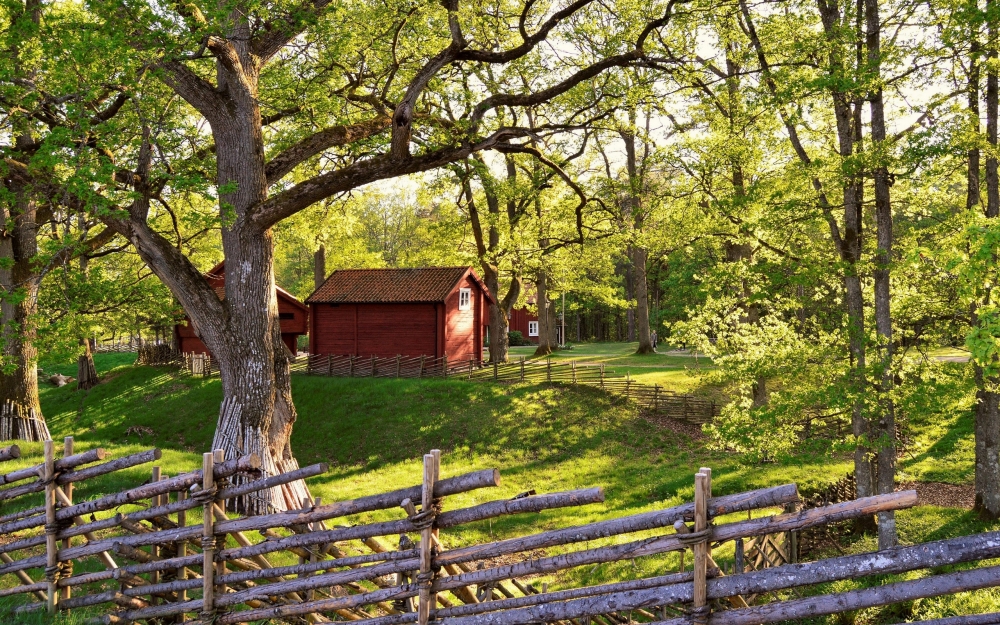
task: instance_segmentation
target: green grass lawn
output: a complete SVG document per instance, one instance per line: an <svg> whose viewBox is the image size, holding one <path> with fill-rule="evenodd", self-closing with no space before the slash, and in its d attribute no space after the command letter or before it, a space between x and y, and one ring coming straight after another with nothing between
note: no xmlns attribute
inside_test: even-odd
<svg viewBox="0 0 1000 625"><path fill-rule="evenodd" d="M294 376L293 391L299 415L292 442L300 463L329 462L331 470L309 481L313 495L329 502L420 483L422 454L432 448L443 449L443 477L483 468L500 468L503 486L448 499L449 508L508 497L532 488L541 493L597 486L605 488L606 503L493 520L442 532L448 547L637 513L691 500L693 475L700 466L712 466L714 493L723 494L794 481L807 493L839 479L850 470L850 461L817 442L798 445L796 455L768 465L746 466L730 454L708 450L703 440L651 424L631 404L589 388L535 385L508 386L453 380L354 379ZM133 367L131 355L101 354L95 358L103 383L88 392L42 385L42 406L54 439L73 434L78 450L101 446L118 456L154 446L163 450L163 472L172 475L200 467L200 454L210 446L221 394L218 378L194 378L165 367ZM920 448L901 462L909 477L967 482L972 476L971 415L958 405L949 415L913 425ZM977 521L969 511L922 506L899 514L900 537L907 544L1000 527ZM597 583L676 570L677 554L584 568L538 580L560 585ZM914 606L918 615L1000 610L1000 595L984 591ZM147 480L149 465L79 486L77 500ZM584 346L555 358L624 360L633 367L627 346ZM650 362L664 363L658 374L692 375L679 365L694 358L651 355ZM888 608L858 615L858 623L896 622L900 616ZM848 552L874 548L868 537L840 546ZM28 444L21 464L38 461L40 445ZM364 515L350 522L398 516L397 510ZM716 552L720 562L732 561L731 546ZM46 372L73 373L74 367L46 366ZM590 546L622 540L591 541Z"/></svg>
<svg viewBox="0 0 1000 625"><path fill-rule="evenodd" d="M577 343L572 345L572 349L555 351L551 356L554 362L576 362L580 364L604 364L607 372L619 375L629 375L633 380L645 384L657 384L670 391L710 396L720 398L718 390L704 383L702 375L715 368L710 359L702 355L673 349L661 344L656 354L636 355L638 343L611 343ZM510 358L515 359L523 357L532 361L535 347L510 347Z"/></svg>

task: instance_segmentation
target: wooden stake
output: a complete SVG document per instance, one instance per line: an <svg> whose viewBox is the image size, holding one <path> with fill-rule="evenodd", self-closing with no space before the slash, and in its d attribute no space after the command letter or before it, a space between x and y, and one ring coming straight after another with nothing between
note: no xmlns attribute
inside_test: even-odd
<svg viewBox="0 0 1000 625"><path fill-rule="evenodd" d="M709 542L706 540L694 545L694 561L693 606L696 613L694 619L694 623L707 622L707 616L698 613L699 609L704 609L707 604L707 571ZM705 531L708 527L707 504L710 497L710 477L701 471L695 477L695 533Z"/></svg>
<svg viewBox="0 0 1000 625"><path fill-rule="evenodd" d="M54 442L47 439L44 443L44 464L45 496L46 524L53 527L56 522L56 512ZM46 566L51 569L58 566L58 552L55 532L46 531ZM50 615L55 614L58 601L58 591L57 584L53 581L49 581L47 585L47 610Z"/></svg>
<svg viewBox="0 0 1000 625"><path fill-rule="evenodd" d="M72 456L74 452L74 439L72 436L64 437L64 447L63 458L67 458ZM67 483L63 489L63 492L70 503L72 503L73 491L73 483ZM61 600L67 600L71 598L71 586L66 586L61 589ZM62 541L62 549L69 549L72 545L72 538L67 538Z"/></svg>
<svg viewBox="0 0 1000 625"><path fill-rule="evenodd" d="M424 467L422 497L422 512L430 510L433 504L434 483L436 478L435 461L435 456L431 453L424 455ZM425 577L431 575L433 530L430 526L421 531L420 556L420 576ZM427 625L429 620L432 607L436 602L436 594L432 593L429 585L423 585L419 588L418 625Z"/></svg>
<svg viewBox="0 0 1000 625"><path fill-rule="evenodd" d="M177 542L177 558L183 558L187 556L187 541L182 541ZM177 523L179 527L186 527L186 510L182 509L177 512ZM176 569L176 579L184 582L187 578L187 571L186 567L182 566ZM178 602L182 603L187 601L187 590L180 590L178 593ZM183 502L187 499L187 490L180 490L178 493L178 503ZM181 622L186 621L186 615L182 613L177 620Z"/></svg>
<svg viewBox="0 0 1000 625"><path fill-rule="evenodd" d="M202 611L208 613L214 609L214 549L206 546L203 550L203 592ZM209 545L214 538L214 526L213 503L208 501L203 507L203 530L202 535L205 545ZM202 489L211 489L214 485L214 455L211 451L203 454L203 472Z"/></svg>

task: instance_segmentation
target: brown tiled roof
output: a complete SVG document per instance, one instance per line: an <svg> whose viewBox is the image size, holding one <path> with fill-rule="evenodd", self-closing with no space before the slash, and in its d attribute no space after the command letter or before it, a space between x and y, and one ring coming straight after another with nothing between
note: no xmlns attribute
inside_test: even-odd
<svg viewBox="0 0 1000 625"><path fill-rule="evenodd" d="M344 269L335 271L314 293L307 298L306 303L394 303L417 302L443 302L463 277L470 271L488 297L488 292L471 267L426 267L405 269Z"/></svg>

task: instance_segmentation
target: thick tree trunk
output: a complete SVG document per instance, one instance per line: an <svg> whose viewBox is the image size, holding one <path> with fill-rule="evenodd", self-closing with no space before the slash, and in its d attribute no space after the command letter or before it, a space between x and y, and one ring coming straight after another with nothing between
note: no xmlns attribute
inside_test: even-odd
<svg viewBox="0 0 1000 625"><path fill-rule="evenodd" d="M977 388L974 419L975 457L975 509L982 516L989 519L1000 519L1000 395L993 390L1000 381L994 378L988 378L980 365L974 365ZM986 108L987 122L987 141L993 149L987 156L985 178L987 193L986 218L996 219L1000 213L1000 180L998 176L998 161L995 154L998 138L998 102L1000 91L995 63L997 56L997 35L995 21L991 12L995 7L995 2L991 0L987 3L988 27L988 44L987 57L992 62L987 64ZM970 203L979 201L979 154L977 149L969 153L969 170L968 199ZM970 71L970 88L969 93L970 109L975 102L974 114L978 120L978 66L973 58L974 71ZM987 305L991 303L992 289L987 288L982 301Z"/></svg>
<svg viewBox="0 0 1000 625"><path fill-rule="evenodd" d="M0 441L13 439L35 441L51 439L41 410L38 388L37 351L35 347L37 302L39 280L38 269L35 265L38 251L37 238L36 208L34 202L28 199L23 188L15 188L13 194L16 199L11 208L0 208L3 223L13 224L13 228L0 234L0 258L9 259L9 263L0 264L0 298L0 314L3 358L7 366L0 369Z"/></svg>
<svg viewBox="0 0 1000 625"><path fill-rule="evenodd" d="M874 304L876 332L878 337L880 380L878 391L878 424L879 436L876 477L879 494L893 493L895 489L896 448L894 403L891 395L894 384L893 365L892 361L894 349L892 335L890 268L892 260L893 226L891 207L889 172L886 165L882 163L875 167L874 178L877 250L875 259L874 282L875 299ZM880 21L878 0L865 0L868 58L871 69L878 71L880 66ZM878 86L869 96L872 142L877 146L886 142L885 116L882 89ZM878 512L878 549L888 549L898 543L894 511Z"/></svg>
<svg viewBox="0 0 1000 625"><path fill-rule="evenodd" d="M646 354L655 352L652 345L649 320L648 293L646 273L646 263L647 253L645 249L639 246L634 246L631 250L631 257L635 287L637 336L639 344L637 350L637 354Z"/></svg>
<svg viewBox="0 0 1000 625"><path fill-rule="evenodd" d="M80 343L83 347L83 354L78 358L77 387L78 390L88 390L99 384L99 379L97 374L92 352L90 348L90 343L88 339L81 339Z"/></svg>
<svg viewBox="0 0 1000 625"><path fill-rule="evenodd" d="M539 343L534 355L537 357L551 354L555 348L554 334L555 330L548 299L548 283L547 273L543 270L538 272L536 283L536 291L538 319Z"/></svg>
<svg viewBox="0 0 1000 625"><path fill-rule="evenodd" d="M506 296L501 299L499 295L499 278L496 268L487 264L484 268L484 281L488 289L498 303L488 305L489 314L490 352L490 363L506 363L509 358L509 341L508 336L509 318L513 305L518 299L521 289L521 279L515 276L512 280Z"/></svg>

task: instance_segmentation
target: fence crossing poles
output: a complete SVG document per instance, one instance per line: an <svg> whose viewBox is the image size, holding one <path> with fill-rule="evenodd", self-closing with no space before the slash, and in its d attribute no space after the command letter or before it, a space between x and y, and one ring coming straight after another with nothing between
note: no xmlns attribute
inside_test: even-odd
<svg viewBox="0 0 1000 625"><path fill-rule="evenodd" d="M203 571L203 591L202 612L210 615L214 608L214 516L213 512L214 500L208 499L203 504L203 529L202 533ZM214 487L214 453L206 451L203 455L203 466L202 491L211 491Z"/></svg>
<svg viewBox="0 0 1000 625"><path fill-rule="evenodd" d="M74 451L74 439L71 435L64 438L64 448L63 457L66 458L72 456ZM63 486L63 492L70 504L72 504L73 492L74 487L72 481ZM65 586L61 591L61 600L67 600L71 598L71 586ZM69 549L72 545L72 538L65 538L62 542L62 549Z"/></svg>
<svg viewBox="0 0 1000 625"><path fill-rule="evenodd" d="M693 616L693 623L707 623L709 610L707 603L707 569L710 556L710 538L707 534L703 539L694 545ZM702 468L695 477L695 533L705 532L709 529L707 512L708 504L711 494L710 469Z"/></svg>
<svg viewBox="0 0 1000 625"><path fill-rule="evenodd" d="M57 572L59 564L56 537L58 530L56 515L56 494L54 450L54 442L47 439L44 443L44 460L45 504L46 564L47 590L47 610L50 615L55 614L58 602Z"/></svg>

